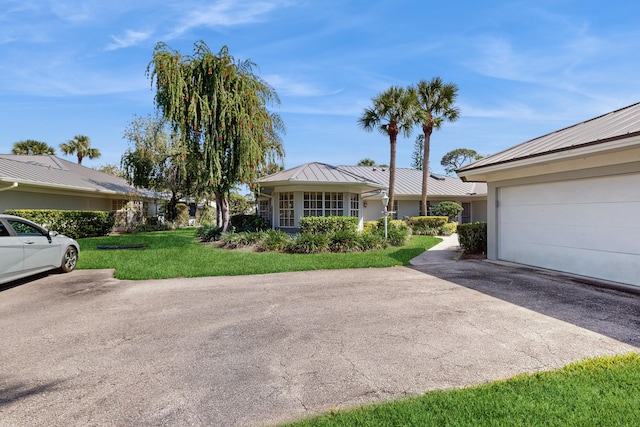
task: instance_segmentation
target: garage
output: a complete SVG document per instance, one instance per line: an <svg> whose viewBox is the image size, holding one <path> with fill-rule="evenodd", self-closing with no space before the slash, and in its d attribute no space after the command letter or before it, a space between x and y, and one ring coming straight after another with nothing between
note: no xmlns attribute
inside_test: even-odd
<svg viewBox="0 0 640 427"><path fill-rule="evenodd" d="M497 215L498 259L601 279L630 284L640 284L640 174L625 175L502 187L497 188Z"/></svg>
<svg viewBox="0 0 640 427"><path fill-rule="evenodd" d="M521 143L460 168L456 172L465 182L487 182L487 259L506 261L569 273L609 282L640 287L640 102Z"/></svg>

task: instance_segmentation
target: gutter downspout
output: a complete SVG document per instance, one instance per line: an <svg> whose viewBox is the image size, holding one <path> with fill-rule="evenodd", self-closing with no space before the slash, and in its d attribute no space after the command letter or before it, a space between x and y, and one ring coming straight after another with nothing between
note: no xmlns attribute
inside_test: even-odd
<svg viewBox="0 0 640 427"><path fill-rule="evenodd" d="M18 183L16 182L14 182L11 186L3 188L0 188L0 192L10 190L15 188L18 187Z"/></svg>

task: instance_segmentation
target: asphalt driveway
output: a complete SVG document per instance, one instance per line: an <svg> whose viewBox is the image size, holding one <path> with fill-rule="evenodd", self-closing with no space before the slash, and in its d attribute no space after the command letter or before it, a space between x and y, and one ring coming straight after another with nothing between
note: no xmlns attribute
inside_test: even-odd
<svg viewBox="0 0 640 427"><path fill-rule="evenodd" d="M289 273L253 276L142 281L116 281L108 270L79 272L44 277L0 291L0 426L139 425L196 425L241 426L269 425L329 410L395 398L435 389L464 386L510 377L518 373L552 369L586 357L640 350L640 296L592 287L568 279L521 268L510 268L477 261L392 268Z"/></svg>

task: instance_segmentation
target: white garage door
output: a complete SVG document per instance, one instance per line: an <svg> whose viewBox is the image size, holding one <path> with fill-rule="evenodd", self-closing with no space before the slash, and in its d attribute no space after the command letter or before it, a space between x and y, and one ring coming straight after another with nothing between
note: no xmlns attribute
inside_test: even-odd
<svg viewBox="0 0 640 427"><path fill-rule="evenodd" d="M628 284L640 286L640 174L607 177L498 188L498 258L504 260Z"/></svg>

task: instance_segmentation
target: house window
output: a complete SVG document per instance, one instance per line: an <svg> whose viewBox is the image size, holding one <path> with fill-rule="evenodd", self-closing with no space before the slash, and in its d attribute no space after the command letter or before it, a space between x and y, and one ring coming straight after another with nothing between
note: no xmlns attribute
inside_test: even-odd
<svg viewBox="0 0 640 427"><path fill-rule="evenodd" d="M270 224L271 222L270 209L270 205L269 200L261 200L260 199L258 208L260 217Z"/></svg>
<svg viewBox="0 0 640 427"><path fill-rule="evenodd" d="M325 193L325 216L340 216L344 215L343 197L343 193Z"/></svg>
<svg viewBox="0 0 640 427"><path fill-rule="evenodd" d="M359 217L359 212L360 198L359 194L351 194L350 199L350 216L355 217Z"/></svg>
<svg viewBox="0 0 640 427"><path fill-rule="evenodd" d="M294 193L290 192L284 193L279 193L279 227L294 227Z"/></svg>
<svg viewBox="0 0 640 427"><path fill-rule="evenodd" d="M343 193L329 192L305 192L303 195L303 216L341 216L344 214Z"/></svg>
<svg viewBox="0 0 640 427"><path fill-rule="evenodd" d="M111 203L111 210L113 211L117 211L121 210L125 207L128 202L127 200L112 200Z"/></svg>
<svg viewBox="0 0 640 427"><path fill-rule="evenodd" d="M392 211L393 211L392 218L393 219L398 219L398 200L394 200Z"/></svg>
<svg viewBox="0 0 640 427"><path fill-rule="evenodd" d="M323 198L323 192L305 192L303 196L303 216L323 216L322 204Z"/></svg>

